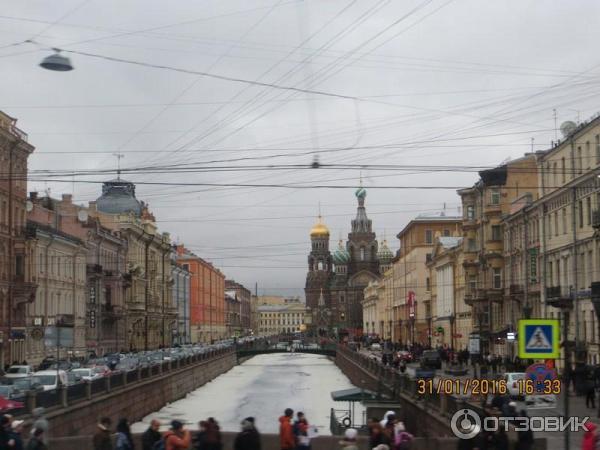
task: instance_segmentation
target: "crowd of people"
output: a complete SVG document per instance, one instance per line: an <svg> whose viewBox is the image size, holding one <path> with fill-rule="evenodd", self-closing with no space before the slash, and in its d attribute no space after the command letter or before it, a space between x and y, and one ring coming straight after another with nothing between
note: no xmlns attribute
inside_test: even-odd
<svg viewBox="0 0 600 450"><path fill-rule="evenodd" d="M34 409L32 416L33 419L31 424L26 424L24 420L18 420L9 414L0 415L0 450L47 450L47 435L49 424L45 416L44 408L39 407ZM28 436L24 433L26 425L30 425L30 432Z"/></svg>

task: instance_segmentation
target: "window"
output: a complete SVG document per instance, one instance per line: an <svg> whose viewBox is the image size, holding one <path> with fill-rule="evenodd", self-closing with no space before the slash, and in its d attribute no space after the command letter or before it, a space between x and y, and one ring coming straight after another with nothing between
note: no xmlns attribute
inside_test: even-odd
<svg viewBox="0 0 600 450"><path fill-rule="evenodd" d="M596 163L599 164L600 164L600 135L596 135L595 137L596 147Z"/></svg>
<svg viewBox="0 0 600 450"><path fill-rule="evenodd" d="M468 221L469 220L474 220L475 214L474 206L472 205L467 205L466 212Z"/></svg>
<svg viewBox="0 0 600 450"><path fill-rule="evenodd" d="M472 252L477 250L477 247L476 240L472 238L469 238L467 241L467 245L468 251L472 251Z"/></svg>
<svg viewBox="0 0 600 450"><path fill-rule="evenodd" d="M555 236L558 236L559 232L559 228L558 223L559 225L558 218L558 212L555 212L554 215L554 228Z"/></svg>
<svg viewBox="0 0 600 450"><path fill-rule="evenodd" d="M189 271L189 264L183 264L182 266L185 271Z"/></svg>
<svg viewBox="0 0 600 450"><path fill-rule="evenodd" d="M502 240L502 233L501 226L499 225L492 225L491 228L491 239L497 241Z"/></svg>
<svg viewBox="0 0 600 450"><path fill-rule="evenodd" d="M470 275L468 279L468 289L471 294L474 294L476 289L477 289L477 276L475 275Z"/></svg>
<svg viewBox="0 0 600 450"><path fill-rule="evenodd" d="M581 146L578 146L577 149L577 157L576 161L577 167L577 173L580 174L582 173L582 166L583 168L582 159L582 151Z"/></svg>
<svg viewBox="0 0 600 450"><path fill-rule="evenodd" d="M433 242L433 231L431 230L425 230L425 242L428 244L432 244Z"/></svg>
<svg viewBox="0 0 600 450"><path fill-rule="evenodd" d="M552 170L554 183L556 186L558 183L558 171L557 164L555 161L553 164L553 172Z"/></svg>
<svg viewBox="0 0 600 450"><path fill-rule="evenodd" d="M591 198L589 195L586 199L587 215L586 213L587 219L587 224L588 226L591 225L592 221L592 213Z"/></svg>
<svg viewBox="0 0 600 450"><path fill-rule="evenodd" d="M450 230L446 229L444 229L443 232L443 236L448 237L450 236Z"/></svg>
<svg viewBox="0 0 600 450"><path fill-rule="evenodd" d="M360 249L360 260L363 261L365 260L365 249L366 248L362 247Z"/></svg>
<svg viewBox="0 0 600 450"><path fill-rule="evenodd" d="M553 265L552 261L549 261L548 264L548 271L549 285L551 286L555 285L553 283Z"/></svg>
<svg viewBox="0 0 600 450"><path fill-rule="evenodd" d="M579 200L578 205L579 227L582 228L584 224L584 216L583 205L583 201Z"/></svg>
<svg viewBox="0 0 600 450"><path fill-rule="evenodd" d="M566 181L566 164L565 159L563 156L561 159L561 164L562 182L565 183Z"/></svg>
<svg viewBox="0 0 600 450"><path fill-rule="evenodd" d="M431 286L430 279L428 276L426 279L426 291L430 291L431 290Z"/></svg>
<svg viewBox="0 0 600 450"><path fill-rule="evenodd" d="M500 203L500 194L499 190L495 189L491 191L490 201L491 205L499 205Z"/></svg>
<svg viewBox="0 0 600 450"><path fill-rule="evenodd" d="M591 162L592 158L590 152L590 142L588 141L586 141L585 148L585 156L586 162L585 160L585 165L589 170L591 167Z"/></svg>
<svg viewBox="0 0 600 450"><path fill-rule="evenodd" d="M500 289L502 286L502 282L501 269L499 268L493 268L493 288L496 289Z"/></svg>
<svg viewBox="0 0 600 450"><path fill-rule="evenodd" d="M530 282L532 283L536 283L537 281L537 248L536 250L535 248L530 250Z"/></svg>
<svg viewBox="0 0 600 450"><path fill-rule="evenodd" d="M563 208L562 210L563 234L567 234L568 231L567 226L567 213L566 208Z"/></svg>

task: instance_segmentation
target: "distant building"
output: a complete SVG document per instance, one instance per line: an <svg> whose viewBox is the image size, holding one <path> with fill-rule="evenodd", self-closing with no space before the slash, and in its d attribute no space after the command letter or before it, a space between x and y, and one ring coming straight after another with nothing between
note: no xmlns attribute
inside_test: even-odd
<svg viewBox="0 0 600 450"><path fill-rule="evenodd" d="M300 332L306 330L307 315L305 303L291 302L287 304L279 304L261 305L257 307L258 319L258 334L262 336Z"/></svg>
<svg viewBox="0 0 600 450"><path fill-rule="evenodd" d="M177 311L173 301L173 282L171 266L171 243L169 234L159 232L153 215L145 204L135 198L135 187L133 183L118 178L103 183L102 194L95 202L90 202L89 214L93 217L97 217L104 226L120 234L127 242L127 266L124 278L128 286L124 305L126 318L127 346L128 350L148 350L171 346L174 334L177 328Z"/></svg>
<svg viewBox="0 0 600 450"><path fill-rule="evenodd" d="M330 233L326 225L319 219L310 232L311 250L308 256L308 268L305 287L306 303L312 314L312 332L320 334L337 334L341 336L361 336L363 329L362 302L364 298L364 289L372 282L378 281L393 256L385 244L382 245L381 252L365 208L366 190L361 186L355 193L358 203L356 216L351 223L351 230L345 245L340 241L338 248L332 255L329 248Z"/></svg>
<svg viewBox="0 0 600 450"><path fill-rule="evenodd" d="M225 277L223 273L211 264L187 249L182 245L177 245L177 263L190 273L190 329L192 342L202 342L206 343L227 337L226 320L225 283Z"/></svg>
<svg viewBox="0 0 600 450"><path fill-rule="evenodd" d="M0 363L10 363L14 360L22 360L25 354L26 329L25 318L27 305L34 301L37 287L34 277L35 268L33 256L26 242L26 215L28 158L34 150L33 146L27 142L27 135L16 126L17 120L0 111Z"/></svg>
<svg viewBox="0 0 600 450"><path fill-rule="evenodd" d="M177 265L177 256L175 248L171 255L173 286L173 301L177 309L177 325L173 341L179 344L187 344L192 342L191 338L190 321L190 297L191 299L190 285L191 273L181 265Z"/></svg>
<svg viewBox="0 0 600 450"><path fill-rule="evenodd" d="M225 285L226 293L233 297L239 301L239 323L237 333L237 335L243 336L249 334L252 328L251 319L251 302L252 296L250 291L243 285L232 280L225 280Z"/></svg>

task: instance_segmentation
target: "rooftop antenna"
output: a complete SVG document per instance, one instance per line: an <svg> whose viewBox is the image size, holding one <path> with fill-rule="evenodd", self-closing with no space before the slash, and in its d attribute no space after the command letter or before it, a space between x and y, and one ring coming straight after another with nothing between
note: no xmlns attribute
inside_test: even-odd
<svg viewBox="0 0 600 450"><path fill-rule="evenodd" d="M319 200L318 205L318 217L320 221L322 217L321 210L321 203Z"/></svg>
<svg viewBox="0 0 600 450"><path fill-rule="evenodd" d="M558 141L558 134L557 115L557 111L555 107L553 110L554 125L555 137L555 141Z"/></svg>
<svg viewBox="0 0 600 450"><path fill-rule="evenodd" d="M531 152L534 153L534 142L535 138L533 136L531 139Z"/></svg>
<svg viewBox="0 0 600 450"><path fill-rule="evenodd" d="M117 159L117 179L120 180L121 169L120 164L120 160L126 156L122 153L113 153L113 154Z"/></svg>

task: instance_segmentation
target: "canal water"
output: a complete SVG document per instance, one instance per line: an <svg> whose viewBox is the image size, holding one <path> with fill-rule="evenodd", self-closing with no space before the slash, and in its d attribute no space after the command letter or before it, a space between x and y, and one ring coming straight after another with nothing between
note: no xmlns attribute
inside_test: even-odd
<svg viewBox="0 0 600 450"><path fill-rule="evenodd" d="M256 425L260 432L277 433L279 425L278 419L288 407L305 413L310 424L316 426L320 435L330 435L330 409L348 409L348 404L332 402L330 392L337 390L346 389L354 387L349 380L326 356L300 353L276 353L256 356L189 394L183 399L168 405L132 426L132 431L141 432L145 430L152 419L156 418L166 426L171 420L176 419L186 423L189 428L196 429L198 421L213 417L217 420L224 431L239 431L241 419L251 416L256 418ZM363 413L362 405L357 404L355 408L356 421L361 421Z"/></svg>

